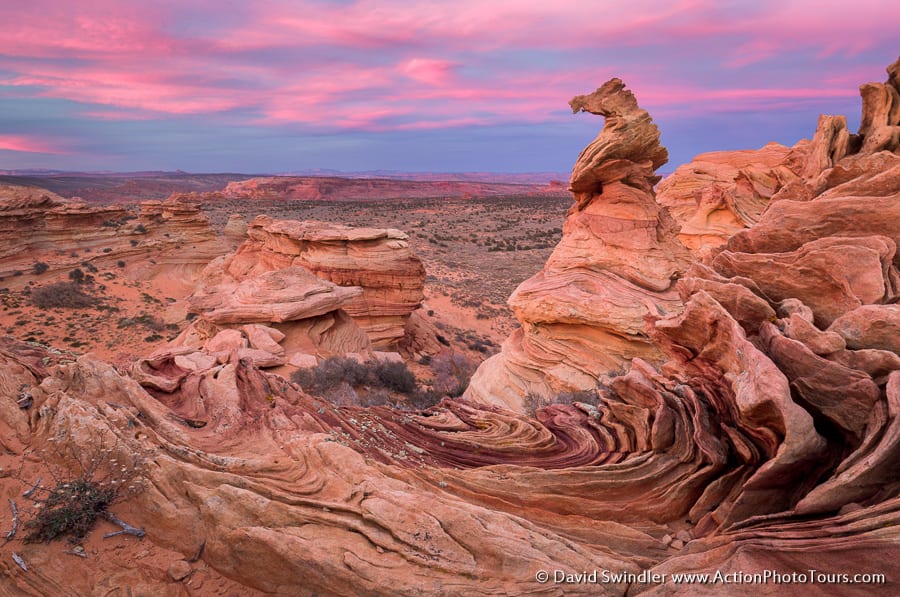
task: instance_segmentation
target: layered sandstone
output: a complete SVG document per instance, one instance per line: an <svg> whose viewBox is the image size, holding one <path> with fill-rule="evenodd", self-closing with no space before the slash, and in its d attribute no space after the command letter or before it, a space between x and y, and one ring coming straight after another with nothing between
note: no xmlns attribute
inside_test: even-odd
<svg viewBox="0 0 900 597"><path fill-rule="evenodd" d="M900 83L896 63L887 68L888 77L885 83L868 83L861 86L862 114L860 129L854 134L848 130L846 117L837 115L821 115L811 141L802 140L790 148L771 143L758 150L719 152L698 155L690 163L683 165L658 185L659 204L667 206L680 227L678 238L695 253L704 247L722 246L734 234L757 223L772 200L787 199L798 201L839 196L883 196L895 194L900 185L900 158L896 154L900 141Z"/></svg>
<svg viewBox="0 0 900 597"><path fill-rule="evenodd" d="M42 189L4 186L0 191L0 277L8 278L16 273L32 270L37 262L47 264L48 276L58 272L66 272L87 262L97 267L109 268L121 261L126 263L126 272L135 279L150 279L161 275L190 284L197 273L213 258L222 253L223 248L210 228L208 220L196 205L179 201L175 198L165 201L150 201L142 203L137 214L121 206L91 206L76 200L67 200Z"/></svg>
<svg viewBox="0 0 900 597"><path fill-rule="evenodd" d="M591 95L575 97L571 109L605 116L605 125L596 139L582 151L574 167L569 185L576 199L563 227L563 238L540 273L518 286L508 303L523 326L505 343L500 354L488 360L477 372L466 395L470 399L520 410L527 394L546 396L565 390L593 389L599 374L619 369L635 357L657 362L662 355L646 335L644 317L678 313L682 304L673 284L689 263L688 253L677 240L675 221L655 202L653 186L659 179L653 172L667 161L667 150L659 144L659 130L619 79L610 80Z"/></svg>
<svg viewBox="0 0 900 597"><path fill-rule="evenodd" d="M322 222L276 220L267 216L258 216L248 227L248 238L224 264L224 272L239 280L290 267L304 268L324 280L340 286L361 288L362 292L343 303L342 307L368 335L375 347L381 349L394 349L404 334L404 328L410 315L422 302L425 273L421 260L411 251L406 233L392 229L358 228Z"/></svg>
<svg viewBox="0 0 900 597"><path fill-rule="evenodd" d="M658 202L667 208L680 227L678 239L694 252L705 246L721 245L734 233L756 223L774 195L789 183L799 180L808 143L801 143L791 149L773 142L758 150L715 152L698 155L689 163L678 167L673 174L661 181L657 189Z"/></svg>
<svg viewBox="0 0 900 597"><path fill-rule="evenodd" d="M410 250L406 235L397 230L357 228L311 221L282 221L259 215L248 227L246 240L233 253L211 262L201 275L198 286L188 300L190 309L200 318L167 347L155 354L152 359L186 358L187 350L195 350L198 360L212 354L219 362L247 358L260 367L315 365L317 359L337 354L371 355L374 349L398 349L402 338L407 352L414 353L423 349L413 337L416 327L409 324L410 316L423 299L424 269L421 262ZM262 325L278 334L269 346L258 346L248 334L247 324ZM157 368L152 362L140 365L139 371Z"/></svg>

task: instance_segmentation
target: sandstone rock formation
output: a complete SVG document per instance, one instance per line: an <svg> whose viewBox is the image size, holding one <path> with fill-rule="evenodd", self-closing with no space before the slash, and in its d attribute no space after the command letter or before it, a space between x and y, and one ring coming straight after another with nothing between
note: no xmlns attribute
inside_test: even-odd
<svg viewBox="0 0 900 597"><path fill-rule="evenodd" d="M335 406L256 366L240 349L278 352L281 332L261 323L219 332L209 341L205 360L190 351L148 359L129 376L89 355L78 357L10 339L0 341L0 497L21 501L47 462L78 473L77 457L95 446L111 446L103 462L143 460L144 491L113 507L118 516L148 532L142 544L114 537L127 553L166 554L165 564L144 565L140 557L110 559L63 556L54 544L26 544L17 536L0 547L6 594L106 594L122 582L154 594L325 594L329 595L712 594L735 590L726 583L677 583L672 574L720 573L760 594L897 594L900 582L895 573L900 552L900 362L897 346L897 213L900 190L886 187L892 152L863 153L877 125L855 139L837 133L823 153L832 163L818 172L807 162L801 183L782 187L758 221L688 267L674 228L651 198L652 169L665 155L647 134L655 130L616 80L596 95L574 102L608 114L607 127L576 164L572 185L576 195L563 242L542 275L517 292L521 312L534 313L542 300L548 317L508 343L500 360L482 367L482 390L499 379L498 388L520 374L540 374L533 340L546 346L547 379L569 379L579 335L616 330L637 355L617 354L621 375L600 375L592 396L570 404L551 404L527 416L504 406L450 399L424 411ZM542 584L536 573L578 574L595 570L621 575L610 583ZM536 283L549 280L568 303L545 299ZM195 590L182 582L202 566L208 583ZM532 369L508 366L516 346ZM617 317L579 297L617 306ZM12 560L12 553L30 565L27 573ZM628 260L643 248L649 261ZM617 147L615 131L632 141ZM804 285L824 284L820 296ZM644 310L630 308L636 295Z"/></svg>
<svg viewBox="0 0 900 597"><path fill-rule="evenodd" d="M756 223L772 197L781 189L800 178L808 143L802 142L791 149L773 142L758 150L712 152L699 155L690 162L678 167L674 173L660 182L657 189L657 201L666 207L680 226L678 238L689 249L696 251L702 247L720 245L736 232Z"/></svg>
<svg viewBox="0 0 900 597"><path fill-rule="evenodd" d="M607 118L599 136L581 153L573 169L570 186L575 195L575 204L570 210L563 228L563 237L542 272L521 284L508 301L522 327L504 344L502 353L488 360L477 372L465 397L484 403L502 405L519 410L527 394L546 396L564 390L593 389L599 374L618 369L635 357L656 361L662 356L645 333L644 317L677 313L682 305L673 283L689 264L688 253L675 237L676 224L654 199L655 170L667 161L667 150L659 144L659 130L618 78L608 82L591 95L575 97L571 103L574 112L585 111Z"/></svg>
<svg viewBox="0 0 900 597"><path fill-rule="evenodd" d="M46 263L50 274L56 271L68 271L86 262L102 267L108 267L124 260L128 274L137 279L148 279L162 275L191 285L195 275L213 258L224 251L198 206L175 199L143 202L137 215L120 206L91 206L75 200L67 200L42 189L2 186L0 192L0 275L15 284L16 273L31 270L37 262Z"/></svg>
<svg viewBox="0 0 900 597"><path fill-rule="evenodd" d="M187 350L196 350L195 360L211 354L223 364L231 359L248 358L259 367L300 366L314 365L317 357L348 353L371 357L373 349L398 349L401 340L410 354L425 350L417 325L410 324L410 316L423 299L424 267L410 249L405 235L401 231L351 227L310 221L282 221L259 215L248 227L246 240L232 254L213 260L200 276L198 287L188 300L191 310L199 314L199 319L170 344L139 364L136 370L140 376L158 368L159 363L187 358ZM248 324L263 325L278 335L262 345L250 334Z"/></svg>
<svg viewBox="0 0 900 597"><path fill-rule="evenodd" d="M680 226L679 239L695 253L702 248L722 245L734 234L757 223L772 200L784 199L807 201L815 197L868 195L881 197L894 194L900 185L900 157L895 153L900 144L900 87L897 63L888 67L888 80L884 83L867 83L860 88L863 103L861 124L857 134L850 134L845 116L821 115L812 141L802 140L791 148L772 143L759 150L708 153L700 155L678 169L658 185L658 201L668 208Z"/></svg>
<svg viewBox="0 0 900 597"><path fill-rule="evenodd" d="M248 239L224 265L224 271L238 279L242 279L289 267L300 267L335 285L361 288L362 292L342 304L343 308L369 336L374 346L380 349L392 349L403 336L406 319L422 302L425 273L421 261L410 249L407 235L395 229L356 228L320 222L276 220L267 216L259 216L248 226Z"/></svg>

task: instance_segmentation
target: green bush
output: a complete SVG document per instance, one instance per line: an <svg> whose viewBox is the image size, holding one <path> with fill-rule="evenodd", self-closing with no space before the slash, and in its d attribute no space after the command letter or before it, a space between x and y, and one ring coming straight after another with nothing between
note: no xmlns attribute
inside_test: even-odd
<svg viewBox="0 0 900 597"><path fill-rule="evenodd" d="M36 262L33 266L33 272L35 275L39 275L45 272L49 269L49 265L44 262Z"/></svg>

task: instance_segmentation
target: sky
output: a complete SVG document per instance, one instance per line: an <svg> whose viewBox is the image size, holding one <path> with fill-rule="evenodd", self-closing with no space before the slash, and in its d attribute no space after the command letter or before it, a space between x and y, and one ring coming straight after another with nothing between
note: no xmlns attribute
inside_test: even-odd
<svg viewBox="0 0 900 597"><path fill-rule="evenodd" d="M859 84L886 79L885 67L900 56L895 0L463 0L441 1L397 0L141 0L3 0L0 4L0 169L32 169L276 173L313 169L454 172L566 172L602 126L601 117L570 113L568 99L592 91L611 77L621 77L658 124L671 156L667 171L705 151L759 147L770 141L791 144L813 134L819 113L846 114L853 131L859 125Z"/></svg>

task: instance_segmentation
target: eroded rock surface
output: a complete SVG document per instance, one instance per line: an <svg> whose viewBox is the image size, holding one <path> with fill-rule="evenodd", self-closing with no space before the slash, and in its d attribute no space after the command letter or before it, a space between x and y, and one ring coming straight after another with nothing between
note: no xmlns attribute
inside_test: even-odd
<svg viewBox="0 0 900 597"><path fill-rule="evenodd" d="M404 335L404 327L410 314L422 303L425 273L422 263L409 247L408 238L402 231L390 229L358 228L320 222L275 220L267 216L258 216L248 227L249 238L225 264L225 272L240 279L290 267L302 267L322 279L342 287L357 287L362 291L341 306L369 336L374 346L380 349L393 349Z"/></svg>
<svg viewBox="0 0 900 597"><path fill-rule="evenodd" d="M513 303L529 317L498 359L483 366L477 400L447 400L425 411L335 406L254 365L240 349L277 352L283 331L259 323L207 337L207 351L227 351L228 358L173 353L146 360L130 376L89 356L76 357L6 338L0 344L0 488L7 499L20 496L25 482L7 471L24 461L27 483L37 475L42 455L63 467L89 446L112 445L115 460L141 455L147 489L115 507L117 514L148 531L144 545L169 555L164 565L144 566L139 558L111 560L51 557L53 546L12 541L0 547L5 590L21 594L96 594L118 578L155 594L185 595L182 561L228 578L246 593L336 595L721 594L723 584L674 584L673 573L817 573L812 582L753 584L760 594L896 594L900 539L900 359L896 344L898 288L896 233L889 216L900 196L864 165L891 165L879 143L886 125L871 124L856 137L834 133L828 150L812 152L801 182L778 190L757 222L689 266L673 225L651 197L652 169L665 156L647 135L656 131L617 80L574 104L609 115L604 131L582 156L572 176L576 197L561 247L541 274L518 290ZM492 389L574 379L573 371L594 382L582 401L539 408L529 417ZM597 569L635 575L620 582L555 585L535 581L538 570L576 574ZM577 349L598 330L621 339L608 354ZM11 551L35 565L26 574L11 561ZM641 571L668 575L662 584L638 579ZM851 582L855 574L885 574L884 580ZM818 295L805 286L835 280ZM541 286L560 295L559 302L540 294ZM33 403L25 409L16 402L26 393ZM622 370L597 375L610 362ZM877 110L863 122L881 123ZM617 130L629 144L616 147Z"/></svg>
<svg viewBox="0 0 900 597"><path fill-rule="evenodd" d="M99 267L112 267L123 261L128 275L136 279L150 279L161 276L191 286L199 271L212 259L222 253L224 249L210 228L208 220L196 204L180 201L175 197L165 201L149 201L142 203L137 215L120 206L92 206L76 200L67 200L45 190L26 187L0 186L0 276L15 284L16 273L32 270L36 263L46 264L48 273L67 271L86 263Z"/></svg>
<svg viewBox="0 0 900 597"><path fill-rule="evenodd" d="M527 395L546 396L564 390L593 389L599 374L619 369L635 357L657 362L662 355L646 335L644 318L680 312L682 302L673 284L689 264L688 253L675 237L676 223L655 201L653 186L659 179L653 172L667 160L667 150L659 144L659 130L621 81L614 78L590 95L575 97L570 104L574 112L584 111L606 117L605 124L597 138L583 150L574 167L569 185L576 199L563 227L563 238L540 273L521 284L508 301L522 326L504 345L501 353L487 361L477 372L466 395L470 399L520 410Z"/></svg>

